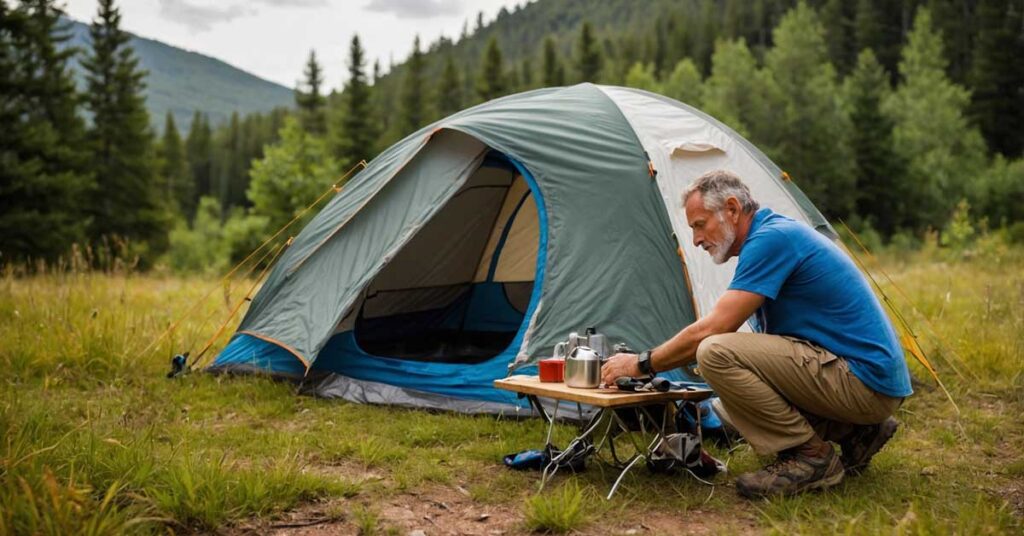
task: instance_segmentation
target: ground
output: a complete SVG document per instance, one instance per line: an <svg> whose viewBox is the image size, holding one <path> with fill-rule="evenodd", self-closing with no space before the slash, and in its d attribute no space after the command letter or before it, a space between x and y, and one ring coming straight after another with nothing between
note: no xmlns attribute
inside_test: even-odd
<svg viewBox="0 0 1024 536"><path fill-rule="evenodd" d="M916 533L1000 534L1024 531L1024 277L1024 252L1003 248L967 256L931 251L869 261L869 270L911 324L958 409L920 364L912 364L918 391L897 414L902 428L865 474L824 493L750 503L737 497L730 477L719 477L711 488L686 475L665 476L635 469L612 500L604 500L614 475L596 466L579 475L558 475L544 491L537 493L538 474L509 471L499 461L504 454L542 446L544 426L538 419L513 420L358 405L297 395L293 385L262 378L193 374L172 380L164 377L174 350L201 348L249 284L237 284L231 289L201 278L119 272L97 273L56 266L34 275L8 271L0 282L0 534L139 533L159 532L241 534L522 534L534 532L570 532L575 534ZM714 448L734 475L762 464L745 445L730 451ZM177 318L188 312L171 336L151 344ZM230 334L231 323L204 358L210 358ZM572 437L570 425L557 430L558 442Z"/></svg>

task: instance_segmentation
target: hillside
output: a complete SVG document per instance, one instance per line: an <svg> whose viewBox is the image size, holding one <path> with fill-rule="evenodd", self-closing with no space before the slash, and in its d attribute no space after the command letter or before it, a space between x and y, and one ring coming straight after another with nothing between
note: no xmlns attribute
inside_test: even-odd
<svg viewBox="0 0 1024 536"><path fill-rule="evenodd" d="M132 35L131 43L138 57L141 68L147 71L147 104L154 129L159 132L163 128L166 112L171 111L179 129L187 132L195 109L207 114L213 126L225 123L235 110L242 115L255 112L265 112L277 107L293 106L293 93L291 89L263 79L214 58L168 45L158 41ZM67 44L83 51L90 50L89 25L76 21L70 21L72 37ZM85 81L78 61L72 61L72 66L80 85Z"/></svg>

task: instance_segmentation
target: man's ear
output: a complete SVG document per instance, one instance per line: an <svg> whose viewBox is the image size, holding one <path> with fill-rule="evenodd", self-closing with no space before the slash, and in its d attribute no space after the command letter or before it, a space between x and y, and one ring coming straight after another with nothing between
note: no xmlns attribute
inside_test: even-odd
<svg viewBox="0 0 1024 536"><path fill-rule="evenodd" d="M741 204L739 202L736 197L730 197L726 199L725 206L726 212L732 224L738 224L742 210Z"/></svg>

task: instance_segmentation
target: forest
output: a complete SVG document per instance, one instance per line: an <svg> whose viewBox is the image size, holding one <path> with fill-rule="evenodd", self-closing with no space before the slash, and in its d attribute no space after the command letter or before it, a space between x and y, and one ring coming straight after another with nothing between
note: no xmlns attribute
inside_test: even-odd
<svg viewBox="0 0 1024 536"><path fill-rule="evenodd" d="M539 1L501 10L493 21L480 15L455 38L442 37L426 45L415 35L411 55L398 65L370 64L357 34L350 37L348 57L323 59L311 50L295 93L295 107L266 114L233 115L225 124L214 124L197 111L186 133L168 116L160 133L151 129L143 92L147 81L121 27L121 12L114 0L100 0L86 49L60 47L70 36L55 0L0 0L0 194L0 264L60 263L78 254L98 268L125 261L143 269L163 267L178 271L223 271L297 216L331 187L340 187L348 171L410 133L462 109L512 93L584 82L631 86L667 95L707 112L746 137L783 168L830 219L842 219L873 245L889 243L910 249L928 239L947 245L987 231L1003 233L1009 241L1024 242L1024 69L1024 6L1014 0L825 0ZM342 88L325 87L323 61L344 64L348 71ZM77 90L67 66L76 57L87 71L85 91Z"/></svg>

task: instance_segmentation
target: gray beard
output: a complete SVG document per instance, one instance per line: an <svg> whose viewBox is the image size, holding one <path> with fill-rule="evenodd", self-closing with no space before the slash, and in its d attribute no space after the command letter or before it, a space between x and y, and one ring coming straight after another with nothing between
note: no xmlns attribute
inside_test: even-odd
<svg viewBox="0 0 1024 536"><path fill-rule="evenodd" d="M732 247L735 241L735 228L729 223L725 221L723 216L719 213L719 219L724 227L724 235L720 243L715 243L710 253L715 264L724 264L729 258L729 251Z"/></svg>

